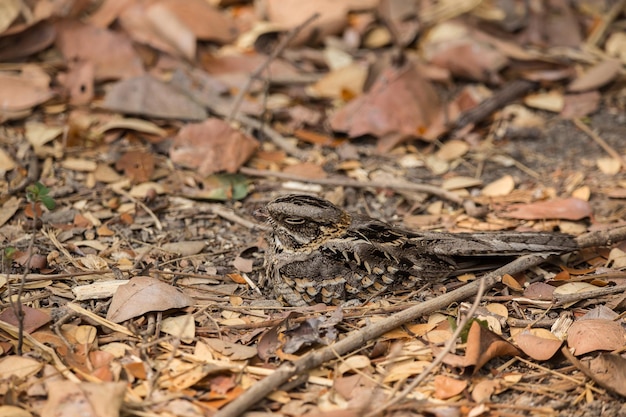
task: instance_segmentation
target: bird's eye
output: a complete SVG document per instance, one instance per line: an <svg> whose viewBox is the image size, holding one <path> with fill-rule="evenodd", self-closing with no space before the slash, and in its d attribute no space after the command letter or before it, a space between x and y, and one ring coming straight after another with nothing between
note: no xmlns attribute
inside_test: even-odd
<svg viewBox="0 0 626 417"><path fill-rule="evenodd" d="M303 224L306 221L302 218L298 217L288 217L283 220L288 224L295 225Z"/></svg>

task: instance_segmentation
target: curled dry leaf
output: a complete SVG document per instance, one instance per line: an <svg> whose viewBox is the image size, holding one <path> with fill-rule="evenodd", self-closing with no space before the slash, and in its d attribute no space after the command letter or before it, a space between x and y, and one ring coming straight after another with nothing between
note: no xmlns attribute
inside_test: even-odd
<svg viewBox="0 0 626 417"><path fill-rule="evenodd" d="M474 365L474 374L490 360L496 357L503 356L514 356L519 355L519 350L513 345L494 333L480 325L477 321L473 321L469 331L465 356L466 366Z"/></svg>
<svg viewBox="0 0 626 417"><path fill-rule="evenodd" d="M500 214L506 217L527 220L556 219L577 220L592 216L592 210L591 206L588 202L575 198L567 198L524 204L517 204L509 206L506 212Z"/></svg>
<svg viewBox="0 0 626 417"><path fill-rule="evenodd" d="M504 196L510 194L514 190L515 186L515 181L511 175L505 175L497 180L492 182L488 184L482 189L481 194L485 196L492 197Z"/></svg>
<svg viewBox="0 0 626 417"><path fill-rule="evenodd" d="M437 375L434 380L435 392L434 394L437 399L445 400L455 396L463 392L468 385L467 381L449 377L444 375Z"/></svg>
<svg viewBox="0 0 626 417"><path fill-rule="evenodd" d="M210 118L201 123L190 124L182 128L175 138L170 151L170 156L173 162L177 163L189 168L196 169L202 175L207 175L221 171L234 172L249 159L258 147L258 142L253 138L231 127L228 123L216 118Z"/></svg>
<svg viewBox="0 0 626 417"><path fill-rule="evenodd" d="M131 279L128 284L119 287L112 299L107 315L107 320L119 323L150 312L184 308L194 304L194 300L181 292L174 287L155 278L142 276L138 276Z"/></svg>
<svg viewBox="0 0 626 417"><path fill-rule="evenodd" d="M546 329L531 329L528 331L524 331L515 336L514 339L517 346L526 354L533 359L542 361L550 359L555 353L559 351L562 344L562 341Z"/></svg>
<svg viewBox="0 0 626 417"><path fill-rule="evenodd" d="M42 69L36 66L28 64L23 66L21 73L17 74L12 72L0 72L0 101L2 104L0 107L0 114L5 113L17 112L27 110L48 100L53 97L53 92L49 89L50 78Z"/></svg>

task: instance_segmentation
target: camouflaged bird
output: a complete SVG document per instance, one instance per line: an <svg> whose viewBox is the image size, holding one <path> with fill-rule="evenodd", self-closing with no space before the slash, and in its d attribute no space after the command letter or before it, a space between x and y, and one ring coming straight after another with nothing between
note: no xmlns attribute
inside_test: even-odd
<svg viewBox="0 0 626 417"><path fill-rule="evenodd" d="M364 301L387 290L408 289L427 283L436 282L460 270L462 264L469 260L492 264L495 258L533 253L549 255L575 251L579 247L571 235L547 232L509 232L455 233L407 231L367 216L349 213L326 200L308 195L287 195L274 200L267 205L266 209L271 230L268 236L269 248L266 253L266 278L276 297L284 303L295 306L319 303L338 305L354 299Z"/></svg>

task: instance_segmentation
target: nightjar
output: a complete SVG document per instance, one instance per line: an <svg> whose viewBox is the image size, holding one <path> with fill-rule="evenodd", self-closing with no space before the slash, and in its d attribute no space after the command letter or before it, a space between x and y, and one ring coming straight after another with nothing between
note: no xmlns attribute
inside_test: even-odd
<svg viewBox="0 0 626 417"><path fill-rule="evenodd" d="M468 262L493 264L497 258L533 253L559 254L578 250L578 245L571 235L548 232L494 232L472 233L420 232L405 230L367 216L349 213L326 200L308 195L286 195L267 203L266 210L271 230L268 236L269 247L266 253L266 281L280 301L293 306L321 303L338 305L350 300L364 301L387 290L408 289L431 282L436 282L460 270Z"/></svg>

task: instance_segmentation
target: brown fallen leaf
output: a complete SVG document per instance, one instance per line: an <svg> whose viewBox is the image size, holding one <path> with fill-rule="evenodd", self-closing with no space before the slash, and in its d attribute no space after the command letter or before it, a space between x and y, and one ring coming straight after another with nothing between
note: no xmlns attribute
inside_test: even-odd
<svg viewBox="0 0 626 417"><path fill-rule="evenodd" d="M428 32L428 35L422 43L425 57L432 64L448 69L451 73L461 77L481 81L496 82L500 80L498 73L508 62L508 58L488 42L486 38L473 33L480 31L467 27L459 21L446 21L436 26Z"/></svg>
<svg viewBox="0 0 626 417"><path fill-rule="evenodd" d="M187 0L183 2L176 0L160 0L156 3L162 4L169 11L193 33L196 38L207 41L212 41L223 44L234 41L238 34L238 31L234 21L223 11L216 8L204 0Z"/></svg>
<svg viewBox="0 0 626 417"><path fill-rule="evenodd" d="M580 220L586 217L590 217L593 215L591 206L588 202L575 198L566 198L564 199L555 199L551 200L525 204L516 204L509 206L505 212L501 213L502 216L511 218L527 220L554 219Z"/></svg>
<svg viewBox="0 0 626 417"><path fill-rule="evenodd" d="M595 379L603 386L620 395L626 398L626 358L616 354L610 353L601 353L598 357L594 358L589 361L589 371L593 374Z"/></svg>
<svg viewBox="0 0 626 417"><path fill-rule="evenodd" d="M524 331L516 335L514 338L516 344L525 354L534 359L544 361L549 359L555 355L559 351L562 344L562 341L546 329L530 329L530 331Z"/></svg>
<svg viewBox="0 0 626 417"><path fill-rule="evenodd" d="M80 61L68 63L68 73L59 73L58 78L68 91L70 98L69 102L73 105L81 105L90 103L94 96L94 64L90 61Z"/></svg>
<svg viewBox="0 0 626 417"><path fill-rule="evenodd" d="M63 415L80 415L86 417L100 417L115 416L119 414L124 398L124 394L126 390L126 382L83 382L77 383L70 381L62 381L54 380L46 385L48 398L41 411L41 417L51 417Z"/></svg>
<svg viewBox="0 0 626 417"><path fill-rule="evenodd" d="M113 297L107 315L107 319L116 323L120 323L125 321L152 311L163 311L171 309L180 309L194 304L194 300L181 292L176 288L155 278L142 276L138 276L131 279L128 284L120 286Z"/></svg>
<svg viewBox="0 0 626 417"><path fill-rule="evenodd" d="M468 384L467 381L449 377L444 375L437 375L434 380L435 392L434 394L437 399L445 400L455 396L461 393L466 389Z"/></svg>
<svg viewBox="0 0 626 417"><path fill-rule="evenodd" d="M139 151L129 151L122 155L116 163L115 168L118 170L124 171L124 174L133 184L142 183L150 180L154 172L155 166L155 162L153 154L149 152Z"/></svg>
<svg viewBox="0 0 626 417"><path fill-rule="evenodd" d="M474 365L474 369L473 373L475 374L490 360L496 357L503 356L515 356L520 354L519 350L501 337L480 325L478 321L473 321L469 331L467 342L467 346L465 354L466 366Z"/></svg>
<svg viewBox="0 0 626 417"><path fill-rule="evenodd" d="M524 291L524 297L528 298L532 300L552 300L555 287L545 283L541 282L534 282L529 285Z"/></svg>
<svg viewBox="0 0 626 417"><path fill-rule="evenodd" d="M33 64L25 64L22 68L20 73L2 71L0 74L0 104L0 115L7 113L28 110L33 107L44 102L53 97L53 92L49 89L50 78L41 67Z"/></svg>
<svg viewBox="0 0 626 417"><path fill-rule="evenodd" d="M33 26L23 27L21 31L15 31L11 33L4 32L0 40L0 61L5 62L13 62L41 51L53 44L57 34L54 23L48 21L34 22L29 22Z"/></svg>
<svg viewBox="0 0 626 417"><path fill-rule="evenodd" d="M234 172L249 159L259 146L257 140L235 129L225 122L216 118L210 118L201 123L190 124L182 128L176 136L170 149L170 157L173 162L193 169L197 169L200 174L204 176L221 171Z"/></svg>
<svg viewBox="0 0 626 417"><path fill-rule="evenodd" d="M567 343L569 348L573 349L573 354L579 356L591 352L599 350L611 351L624 347L626 333L620 324L612 320L602 319L585 319L574 322L568 331Z"/></svg>
<svg viewBox="0 0 626 417"><path fill-rule="evenodd" d="M358 97L336 112L331 119L331 125L334 130L345 132L351 137L356 137L368 134L374 135L380 138L390 135L396 135L395 139L391 141L379 142L378 151L385 152L407 138L423 138L430 139L443 128L435 123L442 113L442 107L438 95L431 84L421 75L414 65L408 64L400 68L391 67L382 72L367 94Z"/></svg>
<svg viewBox="0 0 626 417"><path fill-rule="evenodd" d="M567 88L570 91L575 93L598 89L612 81L618 75L622 68L622 64L619 60L613 59L606 59L589 69L583 74L576 78Z"/></svg>
<svg viewBox="0 0 626 417"><path fill-rule="evenodd" d="M99 28L82 23L78 20L62 20L57 23L57 33L56 44L58 48L68 62L90 62L93 66L93 75L95 80L115 79L136 77L144 73L143 65L139 56L133 47L130 40L123 32L114 32L107 29Z"/></svg>
<svg viewBox="0 0 626 417"><path fill-rule="evenodd" d="M51 320L50 314L38 309L32 308L24 305L22 306L23 318L23 328L26 333L31 333L42 326L50 322ZM19 322L13 308L6 308L0 315L0 321L2 321L17 326Z"/></svg>
<svg viewBox="0 0 626 417"><path fill-rule="evenodd" d="M560 117L567 119L571 119L584 117L597 111L600 105L601 95L597 90L587 92L578 94L568 94L564 96L564 103L562 111L560 113Z"/></svg>

